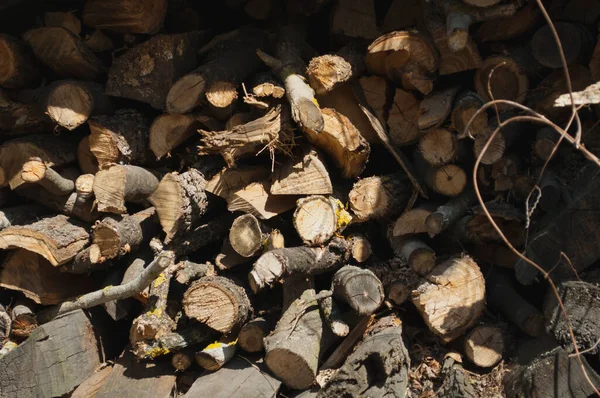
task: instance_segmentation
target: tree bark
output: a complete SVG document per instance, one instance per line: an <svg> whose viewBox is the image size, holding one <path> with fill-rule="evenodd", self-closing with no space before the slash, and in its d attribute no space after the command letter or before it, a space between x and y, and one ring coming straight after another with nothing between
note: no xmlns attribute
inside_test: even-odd
<svg viewBox="0 0 600 398"><path fill-rule="evenodd" d="M455 352L446 354L443 364L441 373L444 375L444 380L442 385L438 392L439 397L448 398L453 398L457 397L466 398L475 398L478 396L472 384L469 373L462 367L462 359L458 353ZM460 360L456 360L455 356L461 359Z"/></svg>
<svg viewBox="0 0 600 398"><path fill-rule="evenodd" d="M371 314L380 307L384 299L384 291L382 283L372 271L354 266L346 265L337 271L334 275L332 281L332 289L334 297L345 302L355 311L360 315L364 315Z"/></svg>
<svg viewBox="0 0 600 398"><path fill-rule="evenodd" d="M399 306L405 303L411 296L412 291L421 283L421 277L417 274L403 262L397 258L392 259L384 262L376 262L368 267L381 281L384 287L386 298L392 305Z"/></svg>
<svg viewBox="0 0 600 398"><path fill-rule="evenodd" d="M211 263L207 262L203 264L191 262L192 261L185 260L180 265L175 275L175 279L179 284L184 285L188 285L192 282L206 276L215 276L216 272L213 265Z"/></svg>
<svg viewBox="0 0 600 398"><path fill-rule="evenodd" d="M156 189L159 183L158 179L149 171L138 166L124 165L115 165L106 170L102 170L97 173L94 182L93 189L98 205L98 211L122 214L127 212L125 205L126 202L143 203Z"/></svg>
<svg viewBox="0 0 600 398"><path fill-rule="evenodd" d="M40 79L39 69L37 67L36 62L30 49L18 39L3 33L0 37L0 58L7 60L0 71L0 86L9 89L19 89L36 86Z"/></svg>
<svg viewBox="0 0 600 398"><path fill-rule="evenodd" d="M31 205L22 205L0 209L0 231L11 226L16 226L28 224L48 214L49 212L47 208L35 204Z"/></svg>
<svg viewBox="0 0 600 398"><path fill-rule="evenodd" d="M230 215L220 215L195 228L184 235L176 238L165 247L175 252L178 257L187 255L196 251L203 247L209 246L223 241L229 230L232 221Z"/></svg>
<svg viewBox="0 0 600 398"><path fill-rule="evenodd" d="M468 189L458 196L450 200L445 204L437 208L436 210L426 217L424 223L426 230L430 237L434 237L442 232L461 218L467 211L471 207L475 204L476 199L474 190Z"/></svg>

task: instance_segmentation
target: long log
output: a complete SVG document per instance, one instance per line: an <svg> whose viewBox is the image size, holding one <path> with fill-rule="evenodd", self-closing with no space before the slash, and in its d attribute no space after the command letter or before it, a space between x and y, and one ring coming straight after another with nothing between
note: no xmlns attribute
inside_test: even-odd
<svg viewBox="0 0 600 398"><path fill-rule="evenodd" d="M158 179L149 171L141 167L128 165L115 165L106 170L102 170L97 173L94 182L93 189L98 205L98 210L102 212L109 212L119 214L123 214L127 212L125 202L132 202L136 203L143 202L155 191L159 183Z"/></svg>
<svg viewBox="0 0 600 398"><path fill-rule="evenodd" d="M87 1L84 8L82 17L84 24L97 28L111 30L122 33L143 34L150 34L157 33L161 27L167 11L167 0L146 0L140 1L132 0L120 1L110 0L108 1L98 0Z"/></svg>

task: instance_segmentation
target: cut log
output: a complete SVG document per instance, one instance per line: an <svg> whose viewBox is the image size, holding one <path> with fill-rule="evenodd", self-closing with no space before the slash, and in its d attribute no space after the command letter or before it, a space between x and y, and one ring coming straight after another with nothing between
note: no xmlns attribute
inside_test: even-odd
<svg viewBox="0 0 600 398"><path fill-rule="evenodd" d="M0 231L11 226L17 226L31 223L48 214L49 212L47 208L35 204L31 205L22 205L0 209Z"/></svg>
<svg viewBox="0 0 600 398"><path fill-rule="evenodd" d="M350 328L347 322L343 319L343 315L340 309L337 304L332 297L328 297L319 301L319 305L322 317L327 324L329 328L336 336L343 337L347 336L350 332Z"/></svg>
<svg viewBox="0 0 600 398"><path fill-rule="evenodd" d="M209 345L195 354L195 359L199 366L208 371L217 371L224 365L234 357L237 345L235 341L233 342L217 342Z"/></svg>
<svg viewBox="0 0 600 398"><path fill-rule="evenodd" d="M261 219L268 219L294 208L297 197L296 195L275 195L269 194L271 184L266 181L252 183L232 193L228 205L228 210L231 212L240 211L252 214Z"/></svg>
<svg viewBox="0 0 600 398"><path fill-rule="evenodd" d="M554 398L567 396L575 398L584 398L594 395L594 389L600 385L600 377L587 362L584 356L579 357L571 356L559 347L536 358L529 364L513 370L504 381L504 390L508 398L513 398L524 396L535 398L547 397ZM587 376L583 372L582 365ZM588 381L592 382L594 388Z"/></svg>
<svg viewBox="0 0 600 398"><path fill-rule="evenodd" d="M426 281L422 282L412 293L412 301L423 317L430 330L441 338L445 342L452 341L461 335L475 323L484 310L485 304L485 281L477 264L468 255L448 260L435 267L430 274L425 277Z"/></svg>
<svg viewBox="0 0 600 398"><path fill-rule="evenodd" d="M503 333L502 329L496 327L483 325L475 327L465 338L464 347L465 354L471 362L480 367L487 368L493 367L502 360L504 348L505 347Z"/></svg>
<svg viewBox="0 0 600 398"><path fill-rule="evenodd" d="M282 167L277 169L273 175L273 182L271 186L270 193L276 195L317 195L321 194L326 195L333 193L333 189L328 172L323 159L320 154L313 150L309 150L304 152L299 160L292 159Z"/></svg>
<svg viewBox="0 0 600 398"><path fill-rule="evenodd" d="M11 330L11 319L10 315L6 312L5 308L0 304L0 337L3 341L7 340L10 334Z"/></svg>
<svg viewBox="0 0 600 398"><path fill-rule="evenodd" d="M239 255L232 247L228 235L224 240L221 247L220 253L216 256L215 261L216 267L220 270L227 270L232 268L246 263L250 261L250 259Z"/></svg>
<svg viewBox="0 0 600 398"><path fill-rule="evenodd" d="M139 360L144 360L153 359L174 352L198 345L206 343L216 337L215 331L201 324L195 324L182 330L164 335L153 341L149 341L146 345L141 344L138 350L135 354Z"/></svg>
<svg viewBox="0 0 600 398"><path fill-rule="evenodd" d="M417 90L423 94L428 95L433 89L433 79L438 68L439 61L437 53L432 43L418 32L410 31L398 31L385 34L376 39L368 48L368 52L365 60L368 72L381 76L386 77L391 81L407 90Z"/></svg>
<svg viewBox="0 0 600 398"><path fill-rule="evenodd" d="M193 350L184 350L177 352L173 353L171 360L171 365L175 368L176 372L184 372L192 366L194 358L193 357Z"/></svg>
<svg viewBox="0 0 600 398"><path fill-rule="evenodd" d="M406 264L414 271L418 274L427 276L436 265L436 255L434 250L428 245L418 238L414 237L401 237L399 238L394 238L391 243L392 248L397 257L401 259Z"/></svg>
<svg viewBox="0 0 600 398"><path fill-rule="evenodd" d="M89 141L89 136L85 136L79 143L77 149L77 158L79 166L83 173L90 174L95 174L99 169L97 160L94 155L91 151Z"/></svg>
<svg viewBox="0 0 600 398"><path fill-rule="evenodd" d="M317 248L299 247L276 249L263 254L255 263L253 269L249 275L250 286L255 293L261 290L266 286L271 286L281 278L290 275L298 274L307 275L313 275L335 270L344 264L347 263L351 255L351 242L338 238L333 238L327 246Z"/></svg>
<svg viewBox="0 0 600 398"><path fill-rule="evenodd" d="M420 130L426 130L440 127L446 120L452 110L452 105L458 90L458 86L450 86L450 87L433 92L426 96L420 104L419 116L417 125Z"/></svg>
<svg viewBox="0 0 600 398"><path fill-rule="evenodd" d="M332 159L335 165L341 172L343 178L354 178L360 175L364 169L368 160L370 152L370 148L369 144L363 137L360 132L351 122L348 118L334 109L326 108L321 110L324 121L324 129L319 133L306 129L305 132L309 142L328 154Z"/></svg>
<svg viewBox="0 0 600 398"><path fill-rule="evenodd" d="M122 219L118 220L113 217L106 217L101 221L96 223L93 229L93 242L99 249L103 260L106 260L121 257L131 252L135 252L144 244L148 242L156 233L158 229L156 225L155 214L156 210L152 207L131 215L125 215Z"/></svg>
<svg viewBox="0 0 600 398"><path fill-rule="evenodd" d="M75 389L71 395L71 398L95 398L98 392L102 386L108 376L112 370L112 366L108 365L97 371L91 376L82 383Z"/></svg>
<svg viewBox="0 0 600 398"><path fill-rule="evenodd" d="M199 219L203 216L207 209L208 203L206 195L204 190L206 182L201 172L195 169L191 169L186 172L179 174L175 172L165 175L154 192L147 199L154 205L162 227L166 235L164 241L167 245L176 235L180 235L190 230L198 224Z"/></svg>
<svg viewBox="0 0 600 398"><path fill-rule="evenodd" d="M221 40L219 49L213 54L208 53L206 62L201 66L178 79L172 86L166 98L166 110L171 114L180 114L187 113L205 102L207 92L213 83L218 81L227 82L236 86L260 67L260 61L255 51L264 45L265 36L263 31L255 28L245 28L231 33L229 37Z"/></svg>
<svg viewBox="0 0 600 398"><path fill-rule="evenodd" d="M19 40L3 33L0 37L0 59L2 59L0 66L0 87L11 89L19 89L36 86L40 79L39 71L37 67L31 50L23 43Z"/></svg>
<svg viewBox="0 0 600 398"><path fill-rule="evenodd" d="M255 256L263 247L267 238L267 234L263 232L263 228L254 215L250 214L246 214L236 218L231 227L229 233L229 241L233 249L241 256L248 258Z"/></svg>
<svg viewBox="0 0 600 398"><path fill-rule="evenodd" d="M303 37L291 27L285 27L279 33L276 55L277 59L261 51L258 54L262 61L274 71L284 83L287 98L290 105L293 119L300 127L309 129L318 132L323 131L324 123L319 106L315 98L313 89L308 85L304 76L305 68L304 62L298 53L298 49L302 49L306 44Z"/></svg>
<svg viewBox="0 0 600 398"><path fill-rule="evenodd" d="M119 214L123 214L127 212L125 205L126 202L132 202L136 203L143 202L155 191L159 183L158 179L149 171L140 167L128 165L115 165L106 170L102 170L97 173L94 182L93 189L98 205L98 210L102 212L109 212Z"/></svg>
<svg viewBox="0 0 600 398"><path fill-rule="evenodd" d="M187 260L182 262L183 264L178 265L178 270L175 275L175 279L179 284L184 285L188 285L192 282L205 276L212 276L216 275L214 265L208 262L203 264L191 262Z"/></svg>
<svg viewBox="0 0 600 398"><path fill-rule="evenodd" d="M513 101L520 103L524 103L529 87L529 80L527 76L514 59L507 56L493 56L486 59L481 67L477 71L475 77L475 88L478 96L486 102L492 101L487 87L490 87L494 99L501 99ZM505 110L509 106L502 104L497 104L499 110Z"/></svg>
<svg viewBox="0 0 600 398"><path fill-rule="evenodd" d="M45 27L30 30L24 33L23 37L32 49L35 56L60 77L73 78L84 80L98 80L105 74L105 68L101 62L79 37L75 35L67 29L60 27Z"/></svg>
<svg viewBox="0 0 600 398"><path fill-rule="evenodd" d="M372 254L372 250L371 245L367 238L363 234L356 233L349 235L348 239L352 242L352 257L355 261L359 263L363 263L367 261Z"/></svg>
<svg viewBox="0 0 600 398"><path fill-rule="evenodd" d="M473 119L474 114L484 105L483 101L476 93L469 91L463 91L457 96L452 108L451 119L452 127L458 134L460 139L468 136L475 137L479 134L486 131L488 127L488 113L482 112ZM469 131L465 130L470 121L471 123Z"/></svg>
<svg viewBox="0 0 600 398"><path fill-rule="evenodd" d="M83 174L76 178L75 185L75 189L80 200L85 201L89 200L93 198L93 185L95 178L95 174Z"/></svg>
<svg viewBox="0 0 600 398"><path fill-rule="evenodd" d="M396 306L400 306L409 300L412 292L419 284L421 280L420 276L416 273L398 258L394 258L384 262L378 262L368 267L381 281L384 287L386 300L390 303Z"/></svg>
<svg viewBox="0 0 600 398"><path fill-rule="evenodd" d="M126 349L113 366L112 370L95 396L97 398L108 398L116 396L127 398L168 398L171 394L176 382L176 376L172 372L167 363L155 362L157 363L145 363L137 361L134 355L130 354L130 350Z"/></svg>
<svg viewBox="0 0 600 398"><path fill-rule="evenodd" d="M372 271L354 266L346 265L337 271L334 275L332 281L332 289L334 296L338 299L347 303L355 311L360 315L367 315L372 313L380 307L384 299L384 291L382 283Z"/></svg>
<svg viewBox="0 0 600 398"><path fill-rule="evenodd" d="M237 343L241 349L247 352L252 353L262 352L264 349L263 339L268 335L272 328L272 324L264 318L259 317L252 320L245 324L241 329L238 336L238 341Z"/></svg>
<svg viewBox="0 0 600 398"><path fill-rule="evenodd" d="M596 343L600 338L600 331L598 321L599 309L597 299L600 295L600 288L592 284L580 281L567 281L558 286L560 298L568 315L570 327L565 319L556 297L553 293L547 294L544 306L544 313L546 321L546 328L568 352L573 352L573 347L569 327L572 328L579 351L585 351L591 354L597 354L600 350Z"/></svg>
<svg viewBox="0 0 600 398"><path fill-rule="evenodd" d="M403 342L401 321L394 316L388 316L378 320L370 328L355 350L346 359L343 365L320 391L317 395L318 398L335 397L342 396L346 394L350 396L386 396L384 395L403 397L408 385L410 362L409 354ZM372 382L377 379L377 383Z"/></svg>
<svg viewBox="0 0 600 398"><path fill-rule="evenodd" d="M448 164L437 167L430 167L427 163L419 154L414 154L417 161L417 166L420 169L426 184L430 188L434 191L442 195L453 197L461 194L467 185L467 176L463 168L455 164Z"/></svg>
<svg viewBox="0 0 600 398"><path fill-rule="evenodd" d="M522 297L506 274L499 270L494 270L490 272L486 272L487 298L490 308L497 310L526 334L535 337L541 336L544 332L544 318L540 311L534 307Z"/></svg>
<svg viewBox="0 0 600 398"><path fill-rule="evenodd" d="M344 208L343 204L338 200L334 198L315 195L304 198L298 200L296 210L293 217L294 226L298 234L305 244L309 246L323 246L333 237L336 232L340 232L351 222L352 216Z"/></svg>
<svg viewBox="0 0 600 398"><path fill-rule="evenodd" d="M180 115L173 115L165 114L157 117L153 122L149 129L149 147L158 160L169 155L171 151L179 146L192 137L196 135L199 129L220 130L220 123L208 116L196 114Z"/></svg>
<svg viewBox="0 0 600 398"><path fill-rule="evenodd" d="M431 166L442 166L456 159L458 150L458 142L456 136L451 132L445 129L437 128L427 132L425 135L420 138L418 146L422 156Z"/></svg>
<svg viewBox="0 0 600 398"><path fill-rule="evenodd" d="M81 21L71 12L44 12L44 25L48 27L62 27L70 30L73 34L77 35L81 35Z"/></svg>
<svg viewBox="0 0 600 398"><path fill-rule="evenodd" d="M84 200L76 191L68 195L60 196L51 194L43 188L37 185L26 185L18 187L17 191L19 195L30 199L36 201L42 205L56 212L64 214L71 217L74 217L86 222L94 222L99 216L95 208L94 201L92 197Z"/></svg>
<svg viewBox="0 0 600 398"><path fill-rule="evenodd" d="M311 87L315 90L317 94L324 94L332 90L346 82L357 78L363 74L365 68L364 59L364 48L357 43L350 43L335 54L329 54L316 57L311 60L306 71Z"/></svg>
<svg viewBox="0 0 600 398"><path fill-rule="evenodd" d="M25 182L21 178L21 172L23 164L33 157L38 157L53 167L60 167L69 164L75 160L75 147L71 142L60 139L51 135L31 135L26 137L18 138L3 142L0 146L0 186L4 186L9 185L11 189L15 189Z"/></svg>
<svg viewBox="0 0 600 398"><path fill-rule="evenodd" d="M20 249L9 253L3 264L3 268L0 274L0 286L7 289L21 291L25 296L42 305L53 305L99 287L97 281L75 275L66 274L53 267L47 260L33 252Z"/></svg>
<svg viewBox="0 0 600 398"><path fill-rule="evenodd" d="M0 89L0 110L2 117L0 120L0 134L6 137L13 136L20 136L35 133L45 133L52 130L52 123L49 117L36 105L17 102L10 98L4 90Z"/></svg>
<svg viewBox="0 0 600 398"><path fill-rule="evenodd" d="M158 32L162 26L167 10L167 0L146 0L140 1L130 0L122 1L110 0L106 1L100 0L92 0L86 2L83 12L82 17L84 24L95 28L111 30L122 33L139 34L153 34Z"/></svg>
<svg viewBox="0 0 600 398"><path fill-rule="evenodd" d="M228 333L233 330L241 328L248 319L251 308L250 302L243 288L233 282L229 279L219 276L205 277L192 283L189 289L185 292L183 300L183 307L187 316L204 323L208 326L223 333Z"/></svg>
<svg viewBox="0 0 600 398"><path fill-rule="evenodd" d="M476 199L474 190L470 189L467 189L460 195L450 200L445 204L439 207L433 212L426 217L424 224L427 232L432 238L445 230L461 218L475 203Z"/></svg>
<svg viewBox="0 0 600 398"><path fill-rule="evenodd" d="M554 25L560 39L566 64L570 64L588 57L592 52L595 38L592 36L591 31L588 31L581 25L568 22L559 22ZM558 54L558 48L553 33L549 26L542 26L534 35L531 41L531 47L533 55L538 62L547 67L556 69L562 67L562 59Z"/></svg>
<svg viewBox="0 0 600 398"><path fill-rule="evenodd" d="M195 228L187 233L183 236L175 238L167 247L170 250L174 251L177 256L184 256L200 249L200 248L216 244L222 242L227 235L232 221L231 217L227 215L220 215Z"/></svg>
<svg viewBox="0 0 600 398"><path fill-rule="evenodd" d="M150 121L138 111L128 109L117 110L113 116L96 116L91 118L88 122L91 133L89 140L90 149L96 158L98 162L100 170L104 170L115 164L135 164L142 165L149 159L148 154L148 132Z"/></svg>
<svg viewBox="0 0 600 398"><path fill-rule="evenodd" d="M154 108L161 110L165 108L168 93L172 86L177 80L196 66L196 52L204 40L204 34L200 32L190 32L190 33L171 35L157 35L131 49L121 56L114 60L109 70L106 91L107 95L131 99L149 104ZM113 9L112 13L118 12Z"/></svg>
<svg viewBox="0 0 600 398"><path fill-rule="evenodd" d="M24 298L18 298L11 311L11 317L12 321L11 328L11 335L19 339L27 339L31 334L39 325L33 309L35 308L35 304L32 300Z"/></svg>
<svg viewBox="0 0 600 398"><path fill-rule="evenodd" d="M13 226L0 231L0 249L9 249L22 248L39 254L47 259L51 264L55 266L63 264L73 259L78 252L88 244L89 240L89 235L86 229L79 223L63 215L59 215L54 217L46 218L30 224L21 226Z"/></svg>
<svg viewBox="0 0 600 398"><path fill-rule="evenodd" d="M331 343L330 331L324 324L318 305L315 301L315 289L306 289L297 299L293 301L283 314L273 332L264 339L265 353L265 363L272 373L287 386L293 389L307 389L314 383L319 363L319 358ZM289 288L287 283L284 287Z"/></svg>
<svg viewBox="0 0 600 398"><path fill-rule="evenodd" d="M414 95L409 92L403 90L397 89L387 112L387 124L389 131L389 135L393 143L400 146L411 144L419 140L419 135L418 125L420 103Z"/></svg>
<svg viewBox="0 0 600 398"><path fill-rule="evenodd" d="M415 208L405 211L396 221L393 227L392 236L397 237L401 236L425 233L427 232L425 221L427 218L436 208L434 204L425 204Z"/></svg>
<svg viewBox="0 0 600 398"><path fill-rule="evenodd" d="M356 216L358 221L366 221L370 219L379 219L392 218L402 211L409 199L410 191L405 175L400 173L371 177L363 179L356 183L349 194L349 201L350 207Z"/></svg>
<svg viewBox="0 0 600 398"><path fill-rule="evenodd" d="M46 164L39 158L32 158L22 166L21 177L22 180L27 183L36 183L52 194L59 196L68 195L75 190L75 184L74 180L62 176ZM65 175L72 174L67 172L70 170L65 170ZM78 170L73 170L74 172L78 174Z"/></svg>
<svg viewBox="0 0 600 398"><path fill-rule="evenodd" d="M331 34L340 41L351 39L374 39L381 34L377 21L374 0L363 1L359 0L351 0L336 4L332 12L331 30Z"/></svg>
<svg viewBox="0 0 600 398"><path fill-rule="evenodd" d="M93 374L95 370L102 362L104 357L103 348L98 342L108 337L105 332L95 328L92 320L82 311L77 311L66 315L36 329L27 341L0 358L0 394L4 397L19 397L30 396L49 397L62 396L71 392L80 384Z"/></svg>
<svg viewBox="0 0 600 398"><path fill-rule="evenodd" d="M486 21L477 29L476 36L477 40L482 43L509 40L517 38L532 30L543 19L540 11L536 4L531 3L527 3L524 7L518 10L514 15L500 18L496 18L490 21Z"/></svg>
<svg viewBox="0 0 600 398"><path fill-rule="evenodd" d="M261 181L265 179L271 174L268 169L260 167L244 167L243 169L229 168L224 169L208 181L206 185L206 191L218 196L229 202L234 193L253 182Z"/></svg>
<svg viewBox="0 0 600 398"><path fill-rule="evenodd" d="M203 373L194 383L185 395L185 398L192 398L200 396L212 396L216 397L222 395L231 398L245 398L255 396L255 397L274 398L277 396L281 382L277 379L269 375L263 361L249 361L244 358L236 357L218 371L213 373Z"/></svg>

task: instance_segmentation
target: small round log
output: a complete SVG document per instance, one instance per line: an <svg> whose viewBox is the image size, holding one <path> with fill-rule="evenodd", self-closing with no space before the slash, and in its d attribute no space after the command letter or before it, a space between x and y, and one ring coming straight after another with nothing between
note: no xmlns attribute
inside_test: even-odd
<svg viewBox="0 0 600 398"><path fill-rule="evenodd" d="M334 199L318 195L314 195L305 198L299 199L297 203L297 207L293 217L293 224L300 237L307 246L321 246L331 239L337 230L339 221L338 216L343 209L343 205ZM345 226L349 223L345 221Z"/></svg>
<svg viewBox="0 0 600 398"><path fill-rule="evenodd" d="M357 217L358 221L365 221L371 219L378 219L390 217L401 212L408 200L410 193L410 185L403 173L371 177L363 179L354 184L352 191L349 194L349 199L350 207Z"/></svg>
<svg viewBox="0 0 600 398"><path fill-rule="evenodd" d="M464 346L465 354L471 362L480 367L487 368L492 367L498 363L502 358L504 347L504 340L502 330L499 328L491 326L478 326L471 330L465 339Z"/></svg>
<svg viewBox="0 0 600 398"><path fill-rule="evenodd" d="M251 214L246 214L236 218L233 223L229 232L229 241L234 251L245 258L249 258L254 256L262 249L266 239L266 235L262 232L261 227L256 217Z"/></svg>
<svg viewBox="0 0 600 398"><path fill-rule="evenodd" d="M357 312L362 315L370 314L376 310L383 303L384 297L383 286L381 282L372 271L349 265L343 267L337 271L332 280L332 289L335 297L346 302Z"/></svg>
<svg viewBox="0 0 600 398"><path fill-rule="evenodd" d="M439 128L426 132L426 134L419 140L419 149L424 159L432 166L440 166L450 162L457 156L458 144L456 136L448 130Z"/></svg>

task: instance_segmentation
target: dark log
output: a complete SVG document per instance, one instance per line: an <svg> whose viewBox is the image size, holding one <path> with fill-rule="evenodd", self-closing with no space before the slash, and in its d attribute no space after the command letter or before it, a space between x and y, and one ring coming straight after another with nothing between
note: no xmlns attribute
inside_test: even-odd
<svg viewBox="0 0 600 398"><path fill-rule="evenodd" d="M452 109L453 100L457 93L458 87L454 85L446 88L440 88L426 96L420 104L420 109L418 121L418 128L421 130L426 130L440 127L446 120Z"/></svg>
<svg viewBox="0 0 600 398"><path fill-rule="evenodd" d="M177 372L184 372L192 366L194 361L193 350L189 349L177 352L172 355L171 360L171 364Z"/></svg>
<svg viewBox="0 0 600 398"><path fill-rule="evenodd" d="M173 115L165 114L157 117L152 123L149 130L149 147L158 160L170 154L171 151L176 148L190 138L196 135L199 129L214 130L221 130L222 127L219 122L208 116L197 114Z"/></svg>
<svg viewBox="0 0 600 398"><path fill-rule="evenodd" d="M439 207L426 218L424 223L426 228L426 230L430 237L434 237L445 230L457 221L466 213L468 209L474 205L476 199L474 190L468 189L460 195L452 199L445 204Z"/></svg>
<svg viewBox="0 0 600 398"><path fill-rule="evenodd" d="M540 11L536 4L531 3L527 3L524 7L518 10L514 15L500 18L496 18L490 21L486 21L477 29L476 36L477 40L482 43L509 40L517 38L532 30L543 19Z"/></svg>
<svg viewBox="0 0 600 398"><path fill-rule="evenodd" d="M3 342L4 341L8 338L11 332L11 325L12 321L10 316L6 311L4 307L0 304L0 340L1 338Z"/></svg>
<svg viewBox="0 0 600 398"><path fill-rule="evenodd" d="M381 281L383 285L387 301L395 306L399 306L405 303L411 296L412 292L421 282L420 276L416 273L398 258L394 258L390 260L377 262L368 267Z"/></svg>
<svg viewBox="0 0 600 398"><path fill-rule="evenodd" d="M191 262L191 261L186 260L179 264L178 269L175 275L175 279L179 284L184 285L188 285L192 282L203 277L208 276L215 276L216 272L213 265L208 262L203 264Z"/></svg>
<svg viewBox="0 0 600 398"><path fill-rule="evenodd" d="M486 102L491 101L488 90L490 86L494 99L501 99L513 101L520 103L524 103L529 87L529 80L527 76L514 59L508 56L493 56L486 59L475 75L475 88L478 96ZM499 110L506 110L508 105L498 104Z"/></svg>
<svg viewBox="0 0 600 398"><path fill-rule="evenodd" d="M261 317L258 317L246 323L241 329L238 335L238 344L242 350L252 353L261 352L264 350L263 340L269 333L272 329L272 323L266 319Z"/></svg>
<svg viewBox="0 0 600 398"><path fill-rule="evenodd" d="M22 205L0 209L0 231L8 227L28 224L37 220L40 218L49 214L49 210L43 206L32 204L34 205Z"/></svg>
<svg viewBox="0 0 600 398"><path fill-rule="evenodd" d="M336 298L349 304L352 309L361 315L371 314L380 307L384 299L384 291L382 283L372 271L354 266L346 265L337 271L334 275L332 281L332 289L333 293Z"/></svg>
<svg viewBox="0 0 600 398"><path fill-rule="evenodd" d="M465 370L462 365L462 359L459 354L455 352L446 354L443 364L441 373L445 376L442 386L438 392L439 397L448 398L460 397L463 398L475 398L478 396L472 384L471 376Z"/></svg>
<svg viewBox="0 0 600 398"><path fill-rule="evenodd" d="M84 199L79 193L75 192L68 195L60 196L51 194L39 185L29 185L27 186L20 186L16 191L19 195L38 202L42 205L56 212L88 222L92 222L99 217L98 213L95 208L93 196Z"/></svg>
<svg viewBox="0 0 600 398"><path fill-rule="evenodd" d="M488 127L488 116L486 112L481 112L473 120L473 117L478 110L484 105L484 101L475 93L470 91L464 91L458 94L454 102L451 117L452 127L455 129L459 136L458 138L464 138L468 136L476 137L477 135L486 131ZM469 131L466 131L466 127L469 122L471 122Z"/></svg>
<svg viewBox="0 0 600 398"><path fill-rule="evenodd" d="M39 70L36 65L31 49L19 40L3 33L0 37L0 56L4 61L0 70L0 87L11 89L31 87L35 86L39 81L40 77Z"/></svg>
<svg viewBox="0 0 600 398"><path fill-rule="evenodd" d="M122 33L152 34L157 33L162 26L167 10L167 0L148 0L138 1L134 0L120 1L110 0L106 1L100 0L92 0L86 2L82 17L84 24L95 28L111 30Z"/></svg>
<svg viewBox="0 0 600 398"><path fill-rule="evenodd" d="M0 88L0 113L2 116L0 119L0 132L4 137L28 135L34 133L46 133L52 131L52 121L37 105L18 102L9 97L8 93Z"/></svg>
<svg viewBox="0 0 600 398"><path fill-rule="evenodd" d="M229 241L233 250L242 257L251 258L260 252L264 245L267 238L267 234L263 232L263 228L256 218L250 214L246 214L235 218L229 232Z"/></svg>
<svg viewBox="0 0 600 398"><path fill-rule="evenodd" d="M591 31L582 25L568 22L559 22L554 25L560 39L564 56L568 65L586 59L592 52L595 39ZM533 55L539 63L547 67L556 69L562 67L562 61L552 31L549 26L542 26L534 35L531 41L531 47Z"/></svg>
<svg viewBox="0 0 600 398"><path fill-rule="evenodd" d="M166 248L175 252L178 257L187 255L196 251L203 247L213 245L222 242L227 235L232 221L230 215L220 215L212 219L190 231L183 236L174 239Z"/></svg>

